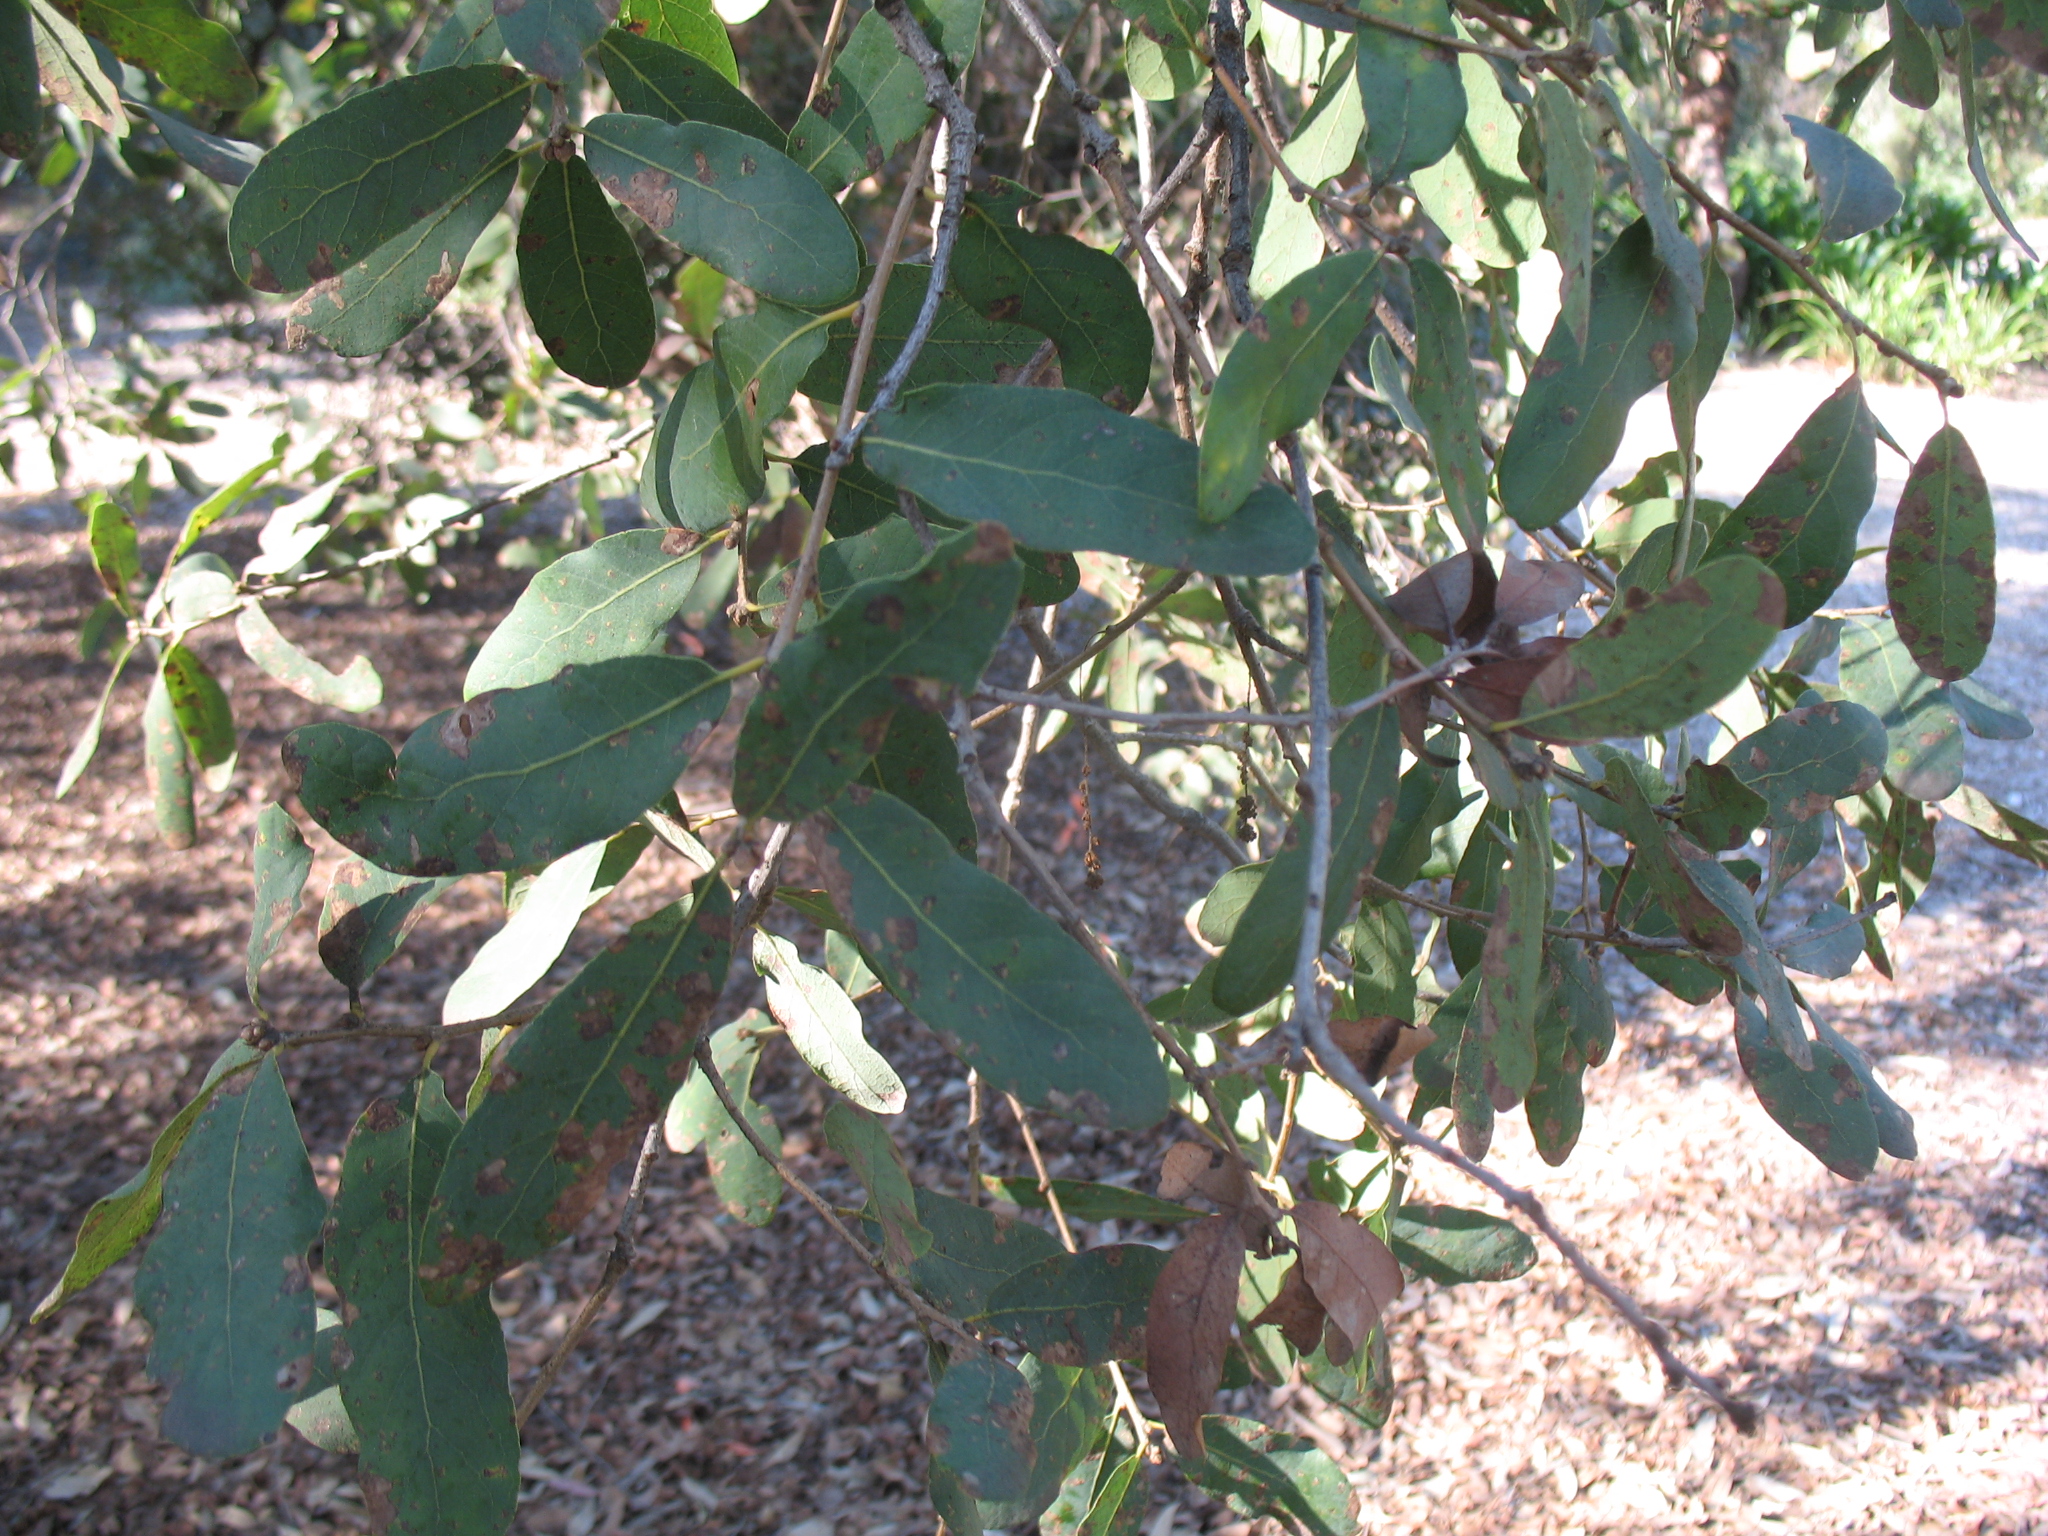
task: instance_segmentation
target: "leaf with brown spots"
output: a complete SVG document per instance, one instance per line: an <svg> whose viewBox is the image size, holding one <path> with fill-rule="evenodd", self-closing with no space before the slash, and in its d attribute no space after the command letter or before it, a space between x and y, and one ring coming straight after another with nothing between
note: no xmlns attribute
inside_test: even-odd
<svg viewBox="0 0 2048 1536"><path fill-rule="evenodd" d="M1811 1045L1812 1066L1803 1068L1779 1048L1754 998L1738 988L1732 995L1738 1058L1762 1106L1791 1137L1815 1155L1829 1170L1846 1179L1861 1180L1874 1170L1880 1150L1895 1150L1894 1155L1912 1157L1911 1119L1882 1093L1855 1048L1821 1025L1822 1037ZM1904 1135L1880 1135L1877 1098L1883 1098L1886 1124Z"/></svg>
<svg viewBox="0 0 2048 1536"><path fill-rule="evenodd" d="M1619 592L1600 623L1556 658L1529 683L1514 727L1541 740L1571 742L1650 734L1681 724L1728 695L1763 657L1783 626L1785 595L1778 578L1756 560L1736 553L1704 564L1694 574L1652 595L1634 586Z"/></svg>
<svg viewBox="0 0 2048 1536"><path fill-rule="evenodd" d="M1214 384L1200 446L1197 510L1203 522L1220 522L1236 513L1261 482L1272 442L1306 423L1318 411L1344 355L1368 323L1383 280L1377 250L1365 249L1330 257L1288 282L1270 299L1233 346Z"/></svg>
<svg viewBox="0 0 2048 1536"><path fill-rule="evenodd" d="M783 1185L777 1169L760 1155L726 1111L707 1075L696 1069L669 1103L664 1119L665 1140L672 1151L685 1154L703 1146L714 1192L727 1213L756 1228L768 1224L779 1206ZM780 1147L780 1132L770 1112L752 1096L751 1088L771 1019L755 1008L717 1030L710 1039L713 1062L743 1115L768 1146Z"/></svg>
<svg viewBox="0 0 2048 1536"><path fill-rule="evenodd" d="M397 754L378 733L336 722L303 726L286 737L280 751L286 771L309 814L345 846L386 870L432 876L533 867L618 832L667 793L688 761L700 729L724 712L730 685L699 660L665 656L622 656L563 670L546 682L481 694L419 726Z"/></svg>
<svg viewBox="0 0 2048 1536"><path fill-rule="evenodd" d="M1150 1298L1169 1255L1146 1244L1111 1244L1077 1253L1053 1255L1012 1276L989 1295L986 1308L971 1321L1010 1337L1051 1364L1070 1367L1099 1365L1113 1359L1138 1358L1144 1353L1145 1321Z"/></svg>
<svg viewBox="0 0 2048 1536"><path fill-rule="evenodd" d="M1992 637L1996 614L1996 522L1986 481L1964 436L1947 424L1930 437L1905 486L1894 519L1887 558L1886 583L1895 625L1909 653L1928 676L1951 682L1967 677L1982 661Z"/></svg>
<svg viewBox="0 0 2048 1536"><path fill-rule="evenodd" d="M1461 298L1443 268L1418 256L1408 263L1416 316L1416 359L1411 388L1412 406L1422 422L1444 497L1468 550L1480 550L1488 521L1489 465L1482 448L1476 380ZM1467 62L1491 83L1490 67L1468 56ZM1451 156L1444 165L1461 165L1461 156Z"/></svg>
<svg viewBox="0 0 2048 1536"><path fill-rule="evenodd" d="M1872 503L1876 482L1876 422L1865 403L1859 379L1852 375L1812 412L1764 474L1717 530L1704 558L1707 563L1732 552L1746 552L1765 562L1785 586L1785 602L1780 624L1788 628L1806 621L1838 589L1854 562L1859 528Z"/></svg>
<svg viewBox="0 0 2048 1536"><path fill-rule="evenodd" d="M1548 528L1574 510L1615 456L1633 402L1667 380L1692 351L1698 334L1695 314L1680 285L1657 257L1648 220L1639 220L1625 229L1592 270L1589 326L1582 347L1562 313L1547 338L1497 464L1497 493L1506 512L1524 529Z"/></svg>
<svg viewBox="0 0 2048 1536"><path fill-rule="evenodd" d="M524 119L534 89L531 76L494 64L477 64L397 78L351 97L295 132L262 158L235 198L227 234L236 273L264 292L296 293L339 275L418 224L426 215L465 196L493 163Z"/></svg>
<svg viewBox="0 0 2048 1536"><path fill-rule="evenodd" d="M449 1150L435 1195L436 1216L420 1270L429 1295L439 1305L474 1293L505 1270L567 1237L605 1197L611 1168L637 1152L642 1136L690 1071L692 1049L724 983L728 963L731 899L722 882L708 876L694 920L689 898L662 909L602 950L514 1039L498 1064L492 1086Z"/></svg>
<svg viewBox="0 0 2048 1536"><path fill-rule="evenodd" d="M1404 1283L1399 1264L1384 1242L1359 1220L1320 1200L1303 1200L1293 1208L1297 1244L1301 1252L1300 1266L1308 1285L1328 1313L1330 1325L1342 1338L1343 1348L1333 1343L1328 1352L1333 1362L1342 1366L1364 1342L1385 1308L1401 1295Z"/></svg>
<svg viewBox="0 0 2048 1536"><path fill-rule="evenodd" d="M1030 1434L1034 1404L1032 1388L1017 1368L983 1351L952 1359L936 1383L926 1425L925 1443L933 1461L935 1482L942 1473L968 1500L1002 1503L1021 1499L1027 1494L1039 1451Z"/></svg>
<svg viewBox="0 0 2048 1536"><path fill-rule="evenodd" d="M136 1307L155 1332L147 1363L149 1375L169 1391L160 1426L166 1439L198 1454L221 1457L251 1452L281 1421L296 1395L292 1385L309 1379L315 1327L311 1279L304 1256L327 1214L274 1055L267 1055L251 1072L223 1078L186 1138L163 1186L163 1214L134 1279Z"/></svg>
<svg viewBox="0 0 2048 1536"><path fill-rule="evenodd" d="M1727 770L1768 804L1767 824L1772 828L1771 877L1774 891L1820 853L1833 804L1869 789L1884 774L1888 744L1884 723L1863 705L1845 700L1826 700L1809 691L1797 705L1732 746L1723 762Z"/></svg>
<svg viewBox="0 0 2048 1536"><path fill-rule="evenodd" d="M1238 1216L1229 1213L1212 1216L1191 1227L1162 1270L1150 1298L1146 1330L1147 1380L1177 1453L1198 1460L1205 1454L1202 1420L1214 1403L1235 1320L1246 1242Z"/></svg>
<svg viewBox="0 0 2048 1536"><path fill-rule="evenodd" d="M910 575L860 584L844 597L826 618L792 644L766 673L741 730L734 763L733 800L742 813L795 821L821 808L865 770L888 733L891 718L900 707L918 707L927 688L964 689L975 684L1011 620L1023 572L1000 525L986 524L946 540Z"/></svg>
<svg viewBox="0 0 2048 1536"><path fill-rule="evenodd" d="M1167 1073L1141 1013L1092 956L1013 888L959 857L945 836L900 800L856 784L841 795L816 846L822 874L871 967L898 998L997 1090L1086 1123L1136 1128L1156 1124L1169 1110Z"/></svg>
<svg viewBox="0 0 2048 1536"><path fill-rule="evenodd" d="M840 303L853 294L860 272L860 248L842 212L823 187L787 156L762 141L709 122L671 123L627 113L607 113L590 120L583 129L585 154L599 183L662 237L766 297L790 304L823 307Z"/></svg>

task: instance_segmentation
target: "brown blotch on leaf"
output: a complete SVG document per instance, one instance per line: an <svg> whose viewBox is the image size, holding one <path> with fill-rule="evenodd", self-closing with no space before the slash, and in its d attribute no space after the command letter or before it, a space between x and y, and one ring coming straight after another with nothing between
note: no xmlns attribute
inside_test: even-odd
<svg viewBox="0 0 2048 1536"><path fill-rule="evenodd" d="M1321 1341L1328 1314L1306 1281L1298 1262L1287 1271L1279 1292L1252 1322L1253 1327L1276 1326L1292 1346L1302 1354L1312 1353Z"/></svg>
<svg viewBox="0 0 2048 1536"><path fill-rule="evenodd" d="M387 1098L380 1097L374 1100L363 1113L364 1128L373 1133L387 1133L396 1129L403 1123L404 1116L395 1103Z"/></svg>
<svg viewBox="0 0 2048 1536"><path fill-rule="evenodd" d="M456 757L467 761L474 739L495 721L495 691L480 694L450 713L439 728L438 735L443 746Z"/></svg>
<svg viewBox="0 0 2048 1536"><path fill-rule="evenodd" d="M1201 1419L1212 1408L1231 1340L1246 1244L1238 1216L1222 1213L1195 1224L1167 1261L1149 1299L1146 1329L1147 1379L1177 1453L1194 1460L1206 1459Z"/></svg>
<svg viewBox="0 0 2048 1536"><path fill-rule="evenodd" d="M477 1195L484 1197L499 1197L512 1193L513 1187L505 1173L507 1159L500 1157L491 1161L478 1171L474 1182Z"/></svg>

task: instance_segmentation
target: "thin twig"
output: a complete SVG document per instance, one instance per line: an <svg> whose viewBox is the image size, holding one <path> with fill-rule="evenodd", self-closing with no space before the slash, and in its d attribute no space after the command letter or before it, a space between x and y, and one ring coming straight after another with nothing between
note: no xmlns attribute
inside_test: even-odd
<svg viewBox="0 0 2048 1536"><path fill-rule="evenodd" d="M405 1025L364 1022L327 1028L282 1033L272 1044L274 1049L285 1050L314 1045L361 1039L397 1039L413 1041L424 1047L480 1034L492 1029L522 1025L537 1017L545 1005L531 1005L508 1010L487 1018L446 1025Z"/></svg>
<svg viewBox="0 0 2048 1536"><path fill-rule="evenodd" d="M913 164L878 257L875 272L861 306L862 313L841 402L833 450L828 452L796 569L787 590L785 606L766 654L771 659L778 657L794 635L814 580L818 557L844 459L833 460L840 441L855 418L889 282L929 164L936 127L923 134Z"/></svg>
<svg viewBox="0 0 2048 1536"><path fill-rule="evenodd" d="M805 98L806 105L818 110L814 104L824 88L835 54L847 7L847 0L834 0L823 42L814 44L817 60L812 82ZM808 38L807 29L803 34Z"/></svg>
<svg viewBox="0 0 2048 1536"><path fill-rule="evenodd" d="M698 1041L695 1053L696 1069L705 1076L735 1129L739 1130L759 1157L773 1167L786 1185L806 1201L841 1241L928 1327L955 1337L971 1350L980 1351L985 1346L959 1322L930 1305L911 1285L894 1274L881 1256L873 1251L847 1227L832 1206L789 1167L777 1148L772 1149L740 1107L714 1061L708 1033Z"/></svg>
<svg viewBox="0 0 2048 1536"><path fill-rule="evenodd" d="M1593 1262L1578 1244L1559 1228L1535 1193L1518 1187L1403 1118L1379 1094L1351 1060L1335 1047L1327 1021L1316 1014L1309 1019L1309 1041L1318 1069L1353 1096L1363 1109L1390 1134L1451 1166L1488 1189L1505 1204L1528 1218L1589 1287L1598 1292L1651 1348L1671 1381L1691 1384L1717 1404L1744 1434L1753 1432L1758 1422L1757 1409L1681 1359L1671 1347L1669 1331L1646 1314L1640 1304Z"/></svg>
<svg viewBox="0 0 2048 1536"><path fill-rule="evenodd" d="M624 1202L612 1247L598 1283L517 1407L514 1429L522 1428L556 1380L570 1356L637 1255L637 1241L633 1230L643 1204L648 1174L662 1147L662 1129L658 1120L647 1127Z"/></svg>
<svg viewBox="0 0 2048 1536"><path fill-rule="evenodd" d="M1125 615L1101 631L1093 642L1081 652L1051 668L1032 685L1035 691L1055 687L1108 648L1114 640L1153 612L1169 598L1181 590L1192 577L1192 572L1181 572L1165 585L1139 602ZM974 726L980 730L1018 705L1004 704L975 719Z"/></svg>

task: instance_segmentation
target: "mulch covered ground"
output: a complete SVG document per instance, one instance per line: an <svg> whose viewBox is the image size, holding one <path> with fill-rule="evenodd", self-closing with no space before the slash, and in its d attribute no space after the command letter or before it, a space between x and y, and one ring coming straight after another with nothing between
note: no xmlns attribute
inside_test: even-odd
<svg viewBox="0 0 2048 1536"><path fill-rule="evenodd" d="M1541 1189L1570 1228L1672 1327L1690 1357L1766 1408L1762 1432L1743 1439L1695 1396L1667 1396L1645 1352L1551 1254L1519 1282L1455 1290L1413 1285L1391 1322L1401 1394L1385 1434L1367 1434L1304 1389L1245 1393L1235 1406L1316 1438L1352 1470L1368 1531L1622 1530L1992 1532L2048 1531L2048 935L2042 875L1954 844L1935 893L1901 930L1899 986L1860 975L1812 989L1818 1005L1880 1061L1918 1126L1922 1158L1851 1187L1827 1174L1766 1120L1736 1073L1723 1009L1684 1010L1610 964L1624 1019L1617 1059L1594 1075L1585 1139L1564 1170L1545 1169L1517 1127L1498 1138L1497 1165ZM249 668L229 641L206 643L248 734L235 788L204 807L201 845L171 854L154 839L138 754L139 675L120 691L98 765L62 804L49 789L105 673L78 661L73 636L98 591L74 520L16 507L0 534L0 1064L0 1529L23 1532L358 1531L368 1524L350 1463L287 1432L236 1463L200 1463L161 1440L125 1264L44 1328L26 1326L89 1202L125 1177L220 1048L249 1020L239 988L248 913L246 850L255 811L283 792L276 742L312 710ZM658 1162L639 1227L640 1260L528 1431L518 1530L538 1532L706 1531L888 1536L932 1529L922 1490L923 1342L904 1310L793 1199L758 1232L723 1217L695 1154ZM1218 869L1124 792L1094 781L1106 886L1084 892L1070 761L1057 753L1035 769L1032 832L1153 992L1183 980L1198 959L1179 919ZM514 596L518 581L471 555L460 587L422 608L340 595L282 621L330 665L362 650L384 671L388 702L365 722L395 736L457 699L462 662ZM912 1090L900 1138L924 1181L964 1193L966 1094L957 1067L917 1023L885 1004L869 1011L870 1033ZM407 1048L369 1042L285 1059L313 1162L330 1188L354 1113L412 1070ZM368 993L375 1017L430 1023L445 985L498 920L488 880L451 891ZM602 1267L612 1220L601 1212L583 1236L498 1286L517 1388L549 1353ZM823 1091L788 1053L771 1050L759 1082L796 1169L844 1204L858 1188L815 1133ZM265 983L289 1026L331 1022L344 998L317 964L308 914ZM1040 1131L1056 1174L1139 1176L1160 1146L1046 1123ZM682 869L653 857L593 918L561 970L679 891ZM1149 1532L1222 1530L1237 1518L1162 1471ZM990 1167L1022 1172L1021 1147L1000 1111L988 1129ZM1448 1173L1422 1170L1428 1196L1484 1205ZM474 1062L448 1064L458 1095Z"/></svg>

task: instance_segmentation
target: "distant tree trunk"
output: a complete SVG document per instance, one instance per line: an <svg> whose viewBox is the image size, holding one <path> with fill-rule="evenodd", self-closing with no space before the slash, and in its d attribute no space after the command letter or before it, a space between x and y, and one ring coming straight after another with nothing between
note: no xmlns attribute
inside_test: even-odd
<svg viewBox="0 0 2048 1536"><path fill-rule="evenodd" d="M1678 165L1725 207L1730 203L1727 164L1736 124L1741 81L1738 66L1725 41L1731 32L1725 0L1704 0L1688 7L1684 30L1696 40L1679 58L1679 75L1681 88L1673 150ZM1744 292L1748 266L1738 242L1731 242L1725 261L1737 296ZM1696 213L1701 239L1710 233L1704 211Z"/></svg>

